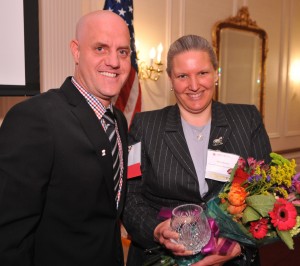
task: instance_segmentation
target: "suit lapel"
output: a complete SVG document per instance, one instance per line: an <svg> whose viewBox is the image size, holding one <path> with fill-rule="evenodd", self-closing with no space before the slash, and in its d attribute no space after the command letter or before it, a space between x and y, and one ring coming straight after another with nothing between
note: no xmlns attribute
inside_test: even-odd
<svg viewBox="0 0 300 266"><path fill-rule="evenodd" d="M166 125L166 129L165 140L170 149L181 165L197 180L197 177L194 165L187 145L182 127L179 109L177 105L176 105L171 108L167 117ZM212 122L211 127L210 138L208 148L214 150L218 150L222 151L232 132L225 114L221 104L217 102L213 102L212 107ZM211 181L208 181L210 186Z"/></svg>
<svg viewBox="0 0 300 266"><path fill-rule="evenodd" d="M212 122L211 127L210 138L208 148L214 150L218 150L223 151L224 148L227 141L228 141L232 131L223 109L220 104L221 103L213 102L212 109Z"/></svg>
<svg viewBox="0 0 300 266"><path fill-rule="evenodd" d="M112 161L111 150L110 144L106 134L99 121L95 114L78 90L77 90L69 79L67 79L61 88L71 106L72 113L76 116L80 123L83 129L93 146L99 160L104 173L105 182L108 187L108 192L113 200L114 198L114 193L112 175L112 167L105 167L112 165ZM115 209L115 201L111 200L110 202L112 209Z"/></svg>
<svg viewBox="0 0 300 266"><path fill-rule="evenodd" d="M174 105L170 110L166 121L165 138L166 143L172 152L184 169L188 171L192 177L198 180L192 159L185 139L184 134L182 127L180 115L178 106ZM208 148L213 150L217 150L224 151L225 145L228 141L232 131L221 104L217 102L213 102L212 107L212 122L211 127L210 138ZM215 194L219 192L223 184L214 180L206 179L209 187L209 192L205 198L208 198Z"/></svg>
<svg viewBox="0 0 300 266"><path fill-rule="evenodd" d="M227 143L232 132L232 130L227 119L225 115L225 113L220 103L216 102L213 102L212 107L212 122L211 127L210 138L209 142L208 149L224 151L225 144ZM206 197L211 197L215 192L218 193L223 185L222 183L210 179L206 179L210 191Z"/></svg>
<svg viewBox="0 0 300 266"><path fill-rule="evenodd" d="M187 145L182 127L180 115L178 105L174 105L170 110L167 117L165 132L164 138L166 143L170 149L172 154L175 156L178 161L182 166L194 179L198 180L197 177L195 168Z"/></svg>

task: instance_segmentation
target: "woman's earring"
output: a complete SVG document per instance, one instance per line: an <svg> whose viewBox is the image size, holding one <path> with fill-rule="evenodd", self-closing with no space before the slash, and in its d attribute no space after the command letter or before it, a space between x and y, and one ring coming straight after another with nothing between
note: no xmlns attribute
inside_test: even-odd
<svg viewBox="0 0 300 266"><path fill-rule="evenodd" d="M173 91L173 88L171 88L170 91Z"/></svg>

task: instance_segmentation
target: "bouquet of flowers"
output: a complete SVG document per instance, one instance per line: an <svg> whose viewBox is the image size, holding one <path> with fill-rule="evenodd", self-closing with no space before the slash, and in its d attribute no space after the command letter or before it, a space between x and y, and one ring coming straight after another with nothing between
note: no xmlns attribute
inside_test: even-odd
<svg viewBox="0 0 300 266"><path fill-rule="evenodd" d="M219 226L221 236L226 237L247 245L258 246L270 243L281 239L287 245L289 249L293 249L293 237L300 233L300 173L296 174L296 165L295 160L288 160L279 154L270 153L272 160L270 164L265 164L264 161L257 161L252 158L245 159L240 158L234 168L229 170L230 176L230 182L226 183L219 197L208 202L208 215L215 219Z"/></svg>
<svg viewBox="0 0 300 266"><path fill-rule="evenodd" d="M300 233L300 173L296 174L296 165L295 160L288 160L279 154L270 153L272 160L270 164L265 164L264 161L258 161L253 158L244 159L240 158L233 169L229 169L230 179L218 196L207 203L206 212L207 216L215 221L218 227L218 236L231 239L246 245L256 247L281 240L287 245L289 249L293 249L293 238ZM143 266L166 266L189 265L194 260L194 256L187 258L179 264L170 253L158 245L157 253L144 263ZM200 252L200 258L195 257L195 261L200 260L202 256Z"/></svg>

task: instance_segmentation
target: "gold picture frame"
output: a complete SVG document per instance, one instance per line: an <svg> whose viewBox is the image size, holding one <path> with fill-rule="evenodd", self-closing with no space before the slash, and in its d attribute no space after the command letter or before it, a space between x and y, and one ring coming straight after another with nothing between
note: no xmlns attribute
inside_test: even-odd
<svg viewBox="0 0 300 266"><path fill-rule="evenodd" d="M250 17L248 8L244 6L238 11L237 15L217 22L212 29L212 43L218 58L219 64L219 80L216 85L215 99L227 103L238 103L255 104L263 116L264 108L266 65L266 61L268 49L267 44L268 37L266 31L258 26Z"/></svg>

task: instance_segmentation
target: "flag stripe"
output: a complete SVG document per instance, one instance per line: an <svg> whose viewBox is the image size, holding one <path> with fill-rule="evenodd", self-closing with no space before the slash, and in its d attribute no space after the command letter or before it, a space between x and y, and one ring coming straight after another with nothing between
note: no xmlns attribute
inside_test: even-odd
<svg viewBox="0 0 300 266"><path fill-rule="evenodd" d="M131 88L132 88L136 74L136 72L134 68L132 66L131 69L128 79L126 83L122 89L115 103L116 106L118 106L124 110L127 102L130 97Z"/></svg>
<svg viewBox="0 0 300 266"><path fill-rule="evenodd" d="M135 112L139 112L141 110L141 106L140 104L141 100L140 95L141 97L139 81L137 75L135 74L134 82L133 83L132 87L137 87L138 89L139 90L135 90L131 89L130 92L128 99L125 106L124 107L124 114L129 124L130 124L132 119Z"/></svg>

